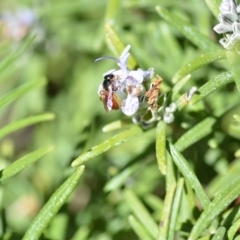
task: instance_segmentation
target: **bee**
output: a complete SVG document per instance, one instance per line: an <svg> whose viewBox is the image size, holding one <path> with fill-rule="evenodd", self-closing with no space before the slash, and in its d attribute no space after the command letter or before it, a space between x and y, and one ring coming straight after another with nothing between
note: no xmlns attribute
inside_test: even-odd
<svg viewBox="0 0 240 240"><path fill-rule="evenodd" d="M102 85L100 85L99 93L100 99L103 103L105 110L108 112L112 110L117 110L120 108L121 104L121 102L119 98L115 92L119 89L118 88L115 83L115 75L113 74L108 74L104 76L104 79Z"/></svg>
<svg viewBox="0 0 240 240"><path fill-rule="evenodd" d="M147 102L151 108L153 110L157 108L158 107L157 102L160 90L160 87L162 82L162 78L159 76L157 76L157 78L153 83L152 81L151 88L145 93L145 97L149 98L148 99L148 102Z"/></svg>

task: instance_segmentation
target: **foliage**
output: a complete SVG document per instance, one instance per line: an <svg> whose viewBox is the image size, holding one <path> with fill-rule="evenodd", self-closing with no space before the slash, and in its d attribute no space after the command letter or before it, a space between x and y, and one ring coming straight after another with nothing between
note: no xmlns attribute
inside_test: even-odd
<svg viewBox="0 0 240 240"><path fill-rule="evenodd" d="M1 206L0 231L1 239L36 239L79 240L140 239L144 240L163 239L237 239L240 222L239 205L240 183L239 172L240 144L240 111L239 52L222 49L218 42L219 38L212 30L217 21L221 0L196 1L150 0L73 1L55 0L40 3L24 0L20 2L12 0L1 4L1 13L27 8L33 10L37 17L27 34L21 39L9 38L4 24L0 29L0 111L0 155L1 175L0 196ZM102 74L115 67L111 61L93 62L97 58L103 56L119 56L127 44L131 45L130 69L154 67L156 74L163 78L161 92L167 95L168 103L176 102L178 109L171 124L160 121L152 128L144 129L134 124L119 111L105 112L97 94L98 87L103 81ZM197 91L189 101L187 94L194 85Z"/></svg>

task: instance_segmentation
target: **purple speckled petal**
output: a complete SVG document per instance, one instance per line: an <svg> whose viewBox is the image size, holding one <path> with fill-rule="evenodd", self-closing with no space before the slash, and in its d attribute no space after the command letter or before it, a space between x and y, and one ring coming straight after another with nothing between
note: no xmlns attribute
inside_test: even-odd
<svg viewBox="0 0 240 240"><path fill-rule="evenodd" d="M137 111L139 107L139 102L138 97L133 96L129 94L125 100L123 102L122 111L125 115L130 116L134 115Z"/></svg>

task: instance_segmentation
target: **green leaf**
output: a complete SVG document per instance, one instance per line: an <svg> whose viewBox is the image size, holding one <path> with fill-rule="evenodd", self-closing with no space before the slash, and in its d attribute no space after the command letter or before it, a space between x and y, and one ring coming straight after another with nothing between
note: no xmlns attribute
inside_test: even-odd
<svg viewBox="0 0 240 240"><path fill-rule="evenodd" d="M240 205L238 205L230 209L223 214L223 220L221 221L221 225L225 227L227 229L229 229L234 223L235 222L240 218Z"/></svg>
<svg viewBox="0 0 240 240"><path fill-rule="evenodd" d="M113 26L116 21L116 15L118 14L120 6L121 1L119 0L111 0L113 1L108 1L108 4L106 14L105 20L109 25Z"/></svg>
<svg viewBox="0 0 240 240"><path fill-rule="evenodd" d="M53 239L64 240L64 236L66 236L66 234L68 227L69 221L69 217L66 213L62 213L62 212L53 217L46 231L45 232L44 237L46 237L48 239Z"/></svg>
<svg viewBox="0 0 240 240"><path fill-rule="evenodd" d="M105 125L102 129L103 132L110 132L116 130L122 129L122 128L130 126L133 123L130 121L120 120L116 120L118 121L115 121Z"/></svg>
<svg viewBox="0 0 240 240"><path fill-rule="evenodd" d="M207 187L207 190L206 190L210 196L214 196L217 192L221 190L222 186L227 182L231 182L239 175L240 169L240 161L234 161L228 168L226 172L223 173L225 174L218 175L211 181Z"/></svg>
<svg viewBox="0 0 240 240"><path fill-rule="evenodd" d="M209 236L205 236L203 237L197 239L199 240L212 240L211 237L212 239L212 235L207 235Z"/></svg>
<svg viewBox="0 0 240 240"><path fill-rule="evenodd" d="M163 19L171 24L181 32L185 37L199 48L206 52L209 51L216 51L220 49L220 47L203 34L199 32L197 28L188 22L185 21L181 18L171 13L164 8L157 6L156 9L158 13Z"/></svg>
<svg viewBox="0 0 240 240"><path fill-rule="evenodd" d="M240 113L240 105L238 104L237 106L233 108L224 115L222 117L221 122L222 128L228 135L233 137L237 139L240 139L240 126L239 124L233 116Z"/></svg>
<svg viewBox="0 0 240 240"><path fill-rule="evenodd" d="M157 125L156 130L156 151L157 161L160 172L164 175L166 175L166 124L164 121L160 121Z"/></svg>
<svg viewBox="0 0 240 240"><path fill-rule="evenodd" d="M42 78L36 81L31 81L24 84L19 87L8 93L2 97L0 99L0 109L7 105L8 104L19 98L23 96L28 92L32 90L40 87L46 84L46 79L44 78Z"/></svg>
<svg viewBox="0 0 240 240"><path fill-rule="evenodd" d="M216 123L216 119L211 117L208 117L197 124L181 136L175 144L174 144L177 149L181 152L188 148L190 146L197 142L212 132L213 125Z"/></svg>
<svg viewBox="0 0 240 240"><path fill-rule="evenodd" d="M215 197L209 205L204 210L195 224L190 234L189 239L189 240L193 240L197 239L200 235L210 224L221 212L223 212L240 193L240 177L237 178L231 182L229 182L225 183L225 187L219 192L217 193Z"/></svg>
<svg viewBox="0 0 240 240"><path fill-rule="evenodd" d="M167 162L166 185L166 195L165 197L159 225L159 229L158 240L161 240L168 239L169 230L171 211L172 213L172 206L174 198L176 187L175 167L171 157L168 151L167 152Z"/></svg>
<svg viewBox="0 0 240 240"><path fill-rule="evenodd" d="M90 227L86 226L81 226L77 231L77 233L76 231L71 239L72 240L85 240L89 239Z"/></svg>
<svg viewBox="0 0 240 240"><path fill-rule="evenodd" d="M1 182L13 176L22 170L26 168L30 165L44 156L50 152L53 151L53 147L43 147L31 153L30 153L23 157L17 160L2 170L1 169L0 176L0 180Z"/></svg>
<svg viewBox="0 0 240 240"><path fill-rule="evenodd" d="M224 227L219 227L213 237L212 240L223 240L226 232L226 228Z"/></svg>
<svg viewBox="0 0 240 240"><path fill-rule="evenodd" d="M125 142L129 141L132 137L141 133L142 133L142 129L139 126L135 125L130 128L126 130L121 132L98 145L95 146L90 150L81 154L78 158L73 161L71 165L74 167L78 166L101 154L116 146L120 145Z"/></svg>
<svg viewBox="0 0 240 240"><path fill-rule="evenodd" d="M27 240L31 239L32 240L39 239L39 238L51 220L56 214L70 196L73 191L77 185L80 178L81 177L84 170L84 166L80 166L80 167L76 169L74 173L69 177L67 179L56 191L50 198L33 221L27 230L23 238L23 240Z"/></svg>
<svg viewBox="0 0 240 240"><path fill-rule="evenodd" d="M168 240L174 240L175 232L176 225L179 214L179 210L181 205L181 201L183 192L184 180L183 178L180 178L177 183L177 185L173 202L172 207L170 220L169 227Z"/></svg>
<svg viewBox="0 0 240 240"><path fill-rule="evenodd" d="M174 186L172 185L176 186L176 166L175 166L171 156L168 150L167 152L167 166L166 183L166 188L168 191L168 188Z"/></svg>
<svg viewBox="0 0 240 240"><path fill-rule="evenodd" d="M234 114L233 116L234 120L238 122L239 125L240 123L240 115Z"/></svg>
<svg viewBox="0 0 240 240"><path fill-rule="evenodd" d="M189 104L190 106L194 104L203 99L215 91L219 89L223 86L233 81L233 76L231 72L225 72L209 80L208 82L198 89L198 94L193 95L193 96L190 101L187 101L186 98L186 94L182 95L177 102L177 103L179 110L180 110Z"/></svg>
<svg viewBox="0 0 240 240"><path fill-rule="evenodd" d="M240 227L240 219L238 219L230 228L227 233L228 239L228 240L232 240L238 231Z"/></svg>
<svg viewBox="0 0 240 240"><path fill-rule="evenodd" d="M170 219L172 208L176 187L176 186L177 185L173 184L172 185L168 187L164 201L164 204L162 212L160 221L159 226L158 240L163 240L168 239L168 235L169 229Z"/></svg>
<svg viewBox="0 0 240 240"><path fill-rule="evenodd" d="M105 25L106 41L110 50L117 56L120 56L124 49L125 49L125 45L123 43L120 38L111 26L107 23ZM131 55L128 62L128 66L131 70L132 69L136 68L137 64L137 63L133 57Z"/></svg>
<svg viewBox="0 0 240 240"><path fill-rule="evenodd" d="M174 145L170 144L170 149L173 160L177 166L180 172L181 172L185 179L194 190L197 197L203 209L205 209L209 206L210 202L210 201L205 192L198 179L193 171L190 167L187 161L180 153Z"/></svg>
<svg viewBox="0 0 240 240"><path fill-rule="evenodd" d="M228 51L226 55L228 60L229 65L233 73L233 75L239 94L240 92L240 65L239 67L240 56L238 52L236 51Z"/></svg>
<svg viewBox="0 0 240 240"><path fill-rule="evenodd" d="M13 50L2 62L1 60L0 67L0 73L7 68L7 67L12 65L14 61L17 61L22 54L32 45L35 39L35 36L31 35L25 39L25 40L18 48Z"/></svg>
<svg viewBox="0 0 240 240"><path fill-rule="evenodd" d="M175 100L179 97L179 93L181 89L185 86L190 79L191 77L190 73L189 75L187 75L184 77L173 86L172 91L172 101L177 101Z"/></svg>
<svg viewBox="0 0 240 240"><path fill-rule="evenodd" d="M184 196L185 199L188 206L188 219L193 219L191 220L195 221L196 202L196 198L195 193L190 184L189 183L185 181Z"/></svg>
<svg viewBox="0 0 240 240"><path fill-rule="evenodd" d="M155 240L158 233L158 228L156 224L151 216L147 210L132 190L128 189L126 189L125 191L124 189L123 195L127 203L136 217L137 217L138 221L144 226L146 231L147 231L149 236L151 236Z"/></svg>
<svg viewBox="0 0 240 240"><path fill-rule="evenodd" d="M14 122L8 124L4 127L0 129L0 139L1 139L7 135L19 129L35 124L40 122L49 121L53 120L55 117L55 115L50 113L46 114L42 114L25 118L25 119L18 120Z"/></svg>
<svg viewBox="0 0 240 240"><path fill-rule="evenodd" d="M214 52L209 52L201 55L201 56L196 58L185 65L175 74L172 80L173 83L175 83L182 79L182 78L200 68L213 62L218 60L225 59L226 57L226 50L218 50Z"/></svg>
<svg viewBox="0 0 240 240"><path fill-rule="evenodd" d="M128 219L130 224L134 231L136 233L140 240L151 240L155 238L151 238L146 231L145 227L133 216L131 214Z"/></svg>
<svg viewBox="0 0 240 240"><path fill-rule="evenodd" d="M209 8L216 18L218 18L218 16L220 12L219 7L222 1L223 0L205 0L205 1Z"/></svg>
<svg viewBox="0 0 240 240"><path fill-rule="evenodd" d="M163 207L163 200L157 196L153 194L149 193L151 194L148 194L144 195L144 201L156 214L156 215L162 211Z"/></svg>
<svg viewBox="0 0 240 240"><path fill-rule="evenodd" d="M129 166L121 172L108 181L104 188L104 191L112 191L120 187L126 182L129 177L141 167L142 163L139 163Z"/></svg>

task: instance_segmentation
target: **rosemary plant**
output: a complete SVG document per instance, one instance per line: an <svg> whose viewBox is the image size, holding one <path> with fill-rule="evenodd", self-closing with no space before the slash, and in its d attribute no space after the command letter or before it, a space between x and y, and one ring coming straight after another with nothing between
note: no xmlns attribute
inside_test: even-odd
<svg viewBox="0 0 240 240"><path fill-rule="evenodd" d="M39 3L26 1L19 3L11 0L9 5L1 3L0 22L0 85L0 156L1 176L0 197L1 207L0 230L1 239L111 240L126 239L156 240L239 239L240 215L239 199L240 191L240 66L240 3L235 0L175 1L134 0L88 1L51 1Z"/></svg>

